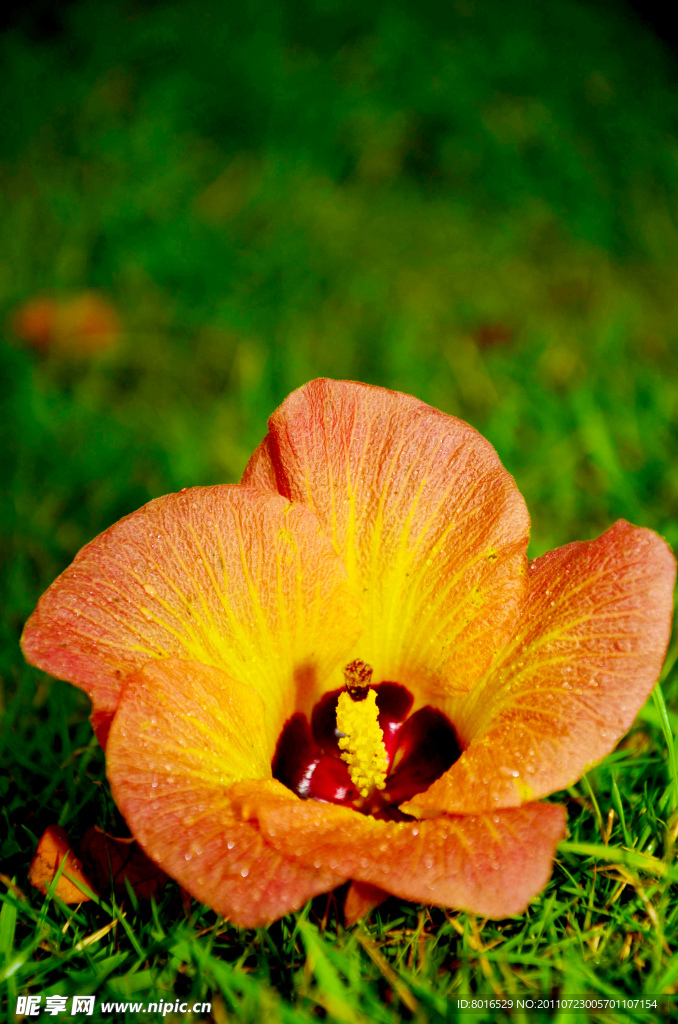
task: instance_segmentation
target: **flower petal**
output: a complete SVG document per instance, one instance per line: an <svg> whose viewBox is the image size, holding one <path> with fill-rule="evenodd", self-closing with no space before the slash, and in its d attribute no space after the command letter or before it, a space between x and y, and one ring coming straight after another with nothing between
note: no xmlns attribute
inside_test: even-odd
<svg viewBox="0 0 678 1024"><path fill-rule="evenodd" d="M249 797L247 782L233 788L240 800L243 816L256 816L264 838L286 856L323 869L340 871L354 880L377 887L403 899L463 909L496 919L523 912L531 899L548 882L557 843L564 837L567 820L564 806L536 803L517 809L476 816L444 817L422 822L398 822L378 820L349 809L312 800L300 801L290 794L272 792Z"/></svg>
<svg viewBox="0 0 678 1024"><path fill-rule="evenodd" d="M273 747L283 723L296 706L311 707L332 667L352 648L359 633L357 603L348 588L343 567L313 514L277 495L236 486L220 486L187 490L160 498L112 526L83 549L42 598L26 626L22 643L29 662L86 690L94 704L93 721L103 739L125 677L152 659L178 656L225 668L233 677L254 687L267 700L267 735Z"/></svg>
<svg viewBox="0 0 678 1024"><path fill-rule="evenodd" d="M318 379L291 394L269 421L269 433L255 453L243 476L243 483L275 489L316 513L345 562L350 580L364 607L364 630L354 654L374 667L374 681L399 681L423 698L432 693L466 692L487 668L494 652L506 642L524 594L529 519L523 500L490 444L466 423L431 408L413 397L362 384Z"/></svg>
<svg viewBox="0 0 678 1024"><path fill-rule="evenodd" d="M612 750L630 726L658 678L670 636L672 601L676 565L667 543L655 533L620 521L595 541L573 543L538 558L529 565L529 595L514 637L485 682L465 700L449 702L446 708L466 749L459 760L430 788L403 806L404 811L418 816L433 813L476 813L498 807L509 807L547 795L571 784Z"/></svg>
<svg viewBox="0 0 678 1024"><path fill-rule="evenodd" d="M246 778L253 798L281 785L272 780L264 736L266 711L263 700L251 689L230 679L222 670L196 663L170 659L151 663L128 678L122 690L107 747L107 771L113 796L136 839L150 858L198 899L239 925L250 927L265 924L304 904L311 897L341 884L347 877L330 869L317 869L290 860L266 843L255 823L244 821L241 811L235 814L229 792L236 780Z"/></svg>
<svg viewBox="0 0 678 1024"><path fill-rule="evenodd" d="M79 903L88 901L92 898L78 886L80 882L89 890L97 891L83 868L82 862L76 857L72 847L70 838L64 829L57 825L49 825L39 840L37 849L29 868L29 883L46 895L64 860L63 870L52 892L65 903Z"/></svg>
<svg viewBox="0 0 678 1024"><path fill-rule="evenodd" d="M362 918L367 916L378 906L388 899L390 894L378 887L359 882L352 882L347 891L344 906L344 922L346 927L350 927Z"/></svg>

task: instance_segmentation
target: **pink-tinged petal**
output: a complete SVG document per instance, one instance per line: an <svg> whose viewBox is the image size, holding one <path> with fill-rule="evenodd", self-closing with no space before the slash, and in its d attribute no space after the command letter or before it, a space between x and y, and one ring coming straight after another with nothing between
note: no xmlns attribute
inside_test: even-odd
<svg viewBox="0 0 678 1024"><path fill-rule="evenodd" d="M274 489L315 512L346 564L349 578L363 605L364 629L353 655L373 666L375 683L386 679L404 684L424 702L431 693L467 692L508 638L524 595L529 518L522 498L491 445L466 423L429 407L413 397L358 383L316 380L290 395L269 420L269 434L258 448L244 474L243 483Z"/></svg>
<svg viewBox="0 0 678 1024"><path fill-rule="evenodd" d="M329 671L349 653L359 632L357 604L347 585L345 570L313 514L278 495L235 486L219 486L187 490L155 500L110 528L85 547L42 598L24 630L23 649L29 662L84 689L92 699L95 723L102 743L125 677L152 659L183 657L226 669L229 674L263 694L267 705L267 734L272 751L283 723L297 706L311 708Z"/></svg>
<svg viewBox="0 0 678 1024"><path fill-rule="evenodd" d="M485 682L464 701L449 702L446 708L466 748L461 758L429 789L402 806L406 812L420 816L446 811L450 813L476 813L498 807L510 807L547 795L572 784L611 751L630 726L658 679L669 640L676 564L667 543L655 533L620 521L595 541L573 543L536 559L529 567L529 596L512 641Z"/></svg>
<svg viewBox="0 0 678 1024"><path fill-rule="evenodd" d="M273 454L271 435L267 435L257 447L249 460L241 481L241 485L254 487L260 489L284 493L284 481L280 485L276 476L276 466Z"/></svg>
<svg viewBox="0 0 678 1024"><path fill-rule="evenodd" d="M265 840L286 856L320 869L336 871L404 899L467 910L496 919L524 912L531 898L544 887L550 876L556 846L566 832L566 812L563 806L538 803L478 816L443 817L421 822L398 822L378 820L342 806L298 800L291 794L270 790L268 794L249 792L250 783L234 786L234 806L238 799L243 819L257 819Z"/></svg>
<svg viewBox="0 0 678 1024"><path fill-rule="evenodd" d="M110 731L107 752L107 771L113 797L144 852L192 895L241 926L252 927L265 924L302 905L313 896L332 889L347 878L339 872L300 864L271 848L255 823L244 821L240 808L235 813L229 791L237 780L246 779L252 797L266 799L269 788L284 788L271 779L265 736L266 707L259 695L218 669L192 662L173 659L149 664L126 680Z"/></svg>

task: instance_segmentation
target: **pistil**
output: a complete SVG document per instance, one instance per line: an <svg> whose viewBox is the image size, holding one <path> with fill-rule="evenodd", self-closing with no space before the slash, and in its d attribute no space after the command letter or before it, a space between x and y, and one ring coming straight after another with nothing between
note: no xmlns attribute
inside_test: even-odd
<svg viewBox="0 0 678 1024"><path fill-rule="evenodd" d="M398 806L427 788L449 768L461 752L453 726L443 713L429 706L420 707L413 715L409 715L413 702L412 694L402 685L394 682L371 683L372 671L364 662L355 662L345 669L346 685L341 689L326 693L313 709L310 722L302 712L293 713L282 731L272 763L273 776L303 799L315 799L344 805L376 818L398 821L408 820ZM368 744L363 741L372 735L372 757L365 756ZM346 755L359 753L351 769ZM351 741L357 750L350 751Z"/></svg>
<svg viewBox="0 0 678 1024"><path fill-rule="evenodd" d="M385 789L388 766L388 759L383 733L378 721L379 711L376 701L376 691L369 685L372 673L371 667L360 661L354 661L345 669L346 687L339 695L336 708L336 725L339 736L338 743L343 761L347 764L350 778L362 797L367 797L373 788L380 790Z"/></svg>

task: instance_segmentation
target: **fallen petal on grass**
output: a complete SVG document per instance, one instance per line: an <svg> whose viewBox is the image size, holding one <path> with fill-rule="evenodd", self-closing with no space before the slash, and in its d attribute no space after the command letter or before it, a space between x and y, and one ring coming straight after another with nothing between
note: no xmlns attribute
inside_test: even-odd
<svg viewBox="0 0 678 1024"><path fill-rule="evenodd" d="M29 869L29 880L32 885L46 895L57 877L56 885L51 889L52 893L68 904L84 902L91 899L86 890L97 890L85 873L81 861L77 858L68 835L64 829L56 825L47 827L40 840L36 852ZM80 888L81 883L86 889Z"/></svg>

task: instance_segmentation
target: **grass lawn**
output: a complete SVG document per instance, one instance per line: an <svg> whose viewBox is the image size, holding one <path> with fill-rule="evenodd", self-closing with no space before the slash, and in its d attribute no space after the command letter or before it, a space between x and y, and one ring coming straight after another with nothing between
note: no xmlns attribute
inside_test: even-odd
<svg viewBox="0 0 678 1024"><path fill-rule="evenodd" d="M204 1021L307 1022L625 1021L670 1019L667 999L654 1010L520 1010L517 998L582 996L592 1000L671 996L678 1016L678 871L674 851L678 828L678 641L672 644L661 684L620 746L578 784L554 797L568 807L570 836L559 848L552 879L523 916L499 922L390 899L355 928L343 929L340 894L322 897L266 929L241 930L183 896L172 881L150 902L131 891L70 907L28 885L28 868L43 829L57 823L77 842L92 825L123 834L82 693L25 665L17 640L40 595L85 542L153 497L193 485L236 482L266 428L266 418L290 391L318 375L359 380L407 392L471 423L491 441L524 495L532 516L531 557L576 539L594 538L619 517L655 530L678 546L678 71L670 56L618 4L553 0L366 3L299 0L247 3L75 0L47 17L39 3L0 37L0 432L4 485L0 496L2 736L0 740L0 1013L13 1022L18 995L93 995L100 1001L210 1001ZM65 345L32 346L17 314L29 300L45 295L62 309L90 292L108 302L118 325L113 346L84 355ZM457 1014L456 999L515 1000L511 1013L498 1007ZM154 1020L152 1015L111 1011L105 1019ZM199 1019L174 1010L165 1020Z"/></svg>

